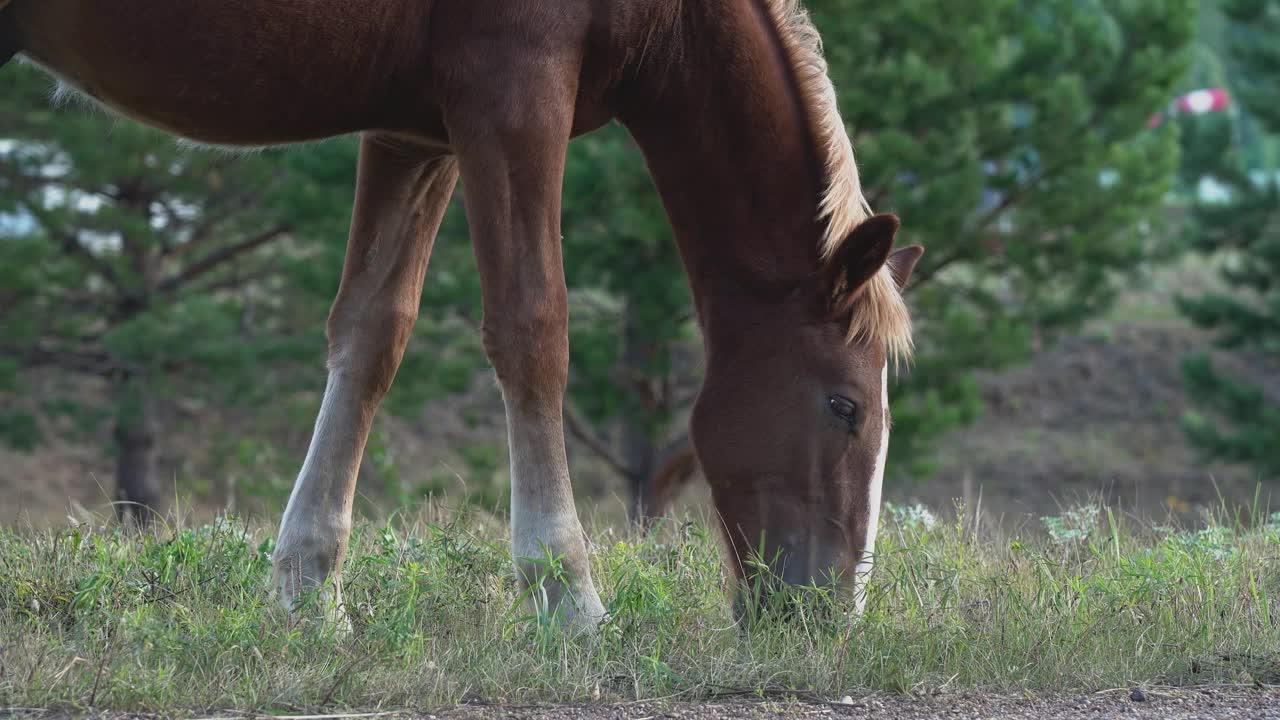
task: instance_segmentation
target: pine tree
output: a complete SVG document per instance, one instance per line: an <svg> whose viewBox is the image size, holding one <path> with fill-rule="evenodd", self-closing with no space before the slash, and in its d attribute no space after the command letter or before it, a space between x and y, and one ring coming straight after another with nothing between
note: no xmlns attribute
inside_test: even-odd
<svg viewBox="0 0 1280 720"><path fill-rule="evenodd" d="M1280 133L1280 0L1222 0L1220 9L1226 21L1225 50L1230 88L1244 110L1234 121L1221 116L1190 118L1184 121L1188 160L1184 174L1189 184L1207 175L1226 191L1227 201L1199 203L1194 212L1193 244L1199 250L1228 256L1222 275L1226 289L1179 301L1183 312L1195 323L1214 332L1219 347L1254 352L1273 359L1280 356L1280 186L1274 164L1261 162L1256 153L1247 154L1240 138L1241 125L1252 125L1273 138ZM1280 478L1280 399L1267 396L1263 389L1218 370L1205 352L1186 358L1183 371L1189 390L1202 408L1186 417L1188 436L1212 458L1252 464L1263 476Z"/></svg>
<svg viewBox="0 0 1280 720"><path fill-rule="evenodd" d="M10 442L30 448L40 440L35 415L71 417L91 437L107 436L115 458L117 513L145 524L168 506L167 486L154 472L156 448L166 432L158 424L164 406L201 397L225 405L266 403L288 389L293 373L283 370L323 356L324 303L305 293L331 284L318 265L336 277L353 180L353 143L339 142L291 154L272 152L242 157L181 147L171 136L86 107L52 108L48 101L49 80L24 66L9 66L0 75L0 217L0 324L0 389L14 400L0 414L0 429ZM51 368L65 377L78 375L106 387L105 405L81 383L66 383L53 396L35 393L19 381L35 368Z"/></svg>
<svg viewBox="0 0 1280 720"><path fill-rule="evenodd" d="M890 473L899 476L929 471L931 439L979 416L981 405L974 374L1025 359L1059 332L1072 329L1107 308L1125 277L1160 243L1158 212L1175 175L1178 153L1173 129L1146 130L1146 119L1165 104L1174 84L1184 75L1196 18L1193 0L1078 1L1074 0L878 3L861 0L809 0L821 29L873 207L904 218L903 241L923 244L927 251L908 295L917 323L918 360L894 392Z"/></svg>

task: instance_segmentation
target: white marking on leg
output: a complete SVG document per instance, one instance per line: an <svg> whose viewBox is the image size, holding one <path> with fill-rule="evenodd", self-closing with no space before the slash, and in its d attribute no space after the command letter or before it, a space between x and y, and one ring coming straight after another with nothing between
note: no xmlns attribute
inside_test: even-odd
<svg viewBox="0 0 1280 720"><path fill-rule="evenodd" d="M350 519L344 516L342 504L330 505L325 501L340 499L348 479L351 464L353 427L352 415L359 412L357 399L351 391L348 383L339 372L330 372L308 451L292 491L283 519L284 526L295 527L309 525L350 526Z"/></svg>
<svg viewBox="0 0 1280 720"><path fill-rule="evenodd" d="M513 552L517 558L541 558L543 554L540 543L554 550L567 541L582 538L582 529L573 505L566 456L556 449L560 426L552 421L529 414L524 414L508 403L507 409L511 481L511 515Z"/></svg>
<svg viewBox="0 0 1280 720"><path fill-rule="evenodd" d="M865 607L866 597L866 585L874 564L874 553L879 521L883 480L889 444L889 412L887 386L888 366L887 361L882 370L882 385L881 389L882 407L882 428L879 448L869 488L867 528L865 539L864 554L856 569L855 594L857 611L861 613Z"/></svg>
<svg viewBox="0 0 1280 720"><path fill-rule="evenodd" d="M513 559L519 564L521 560L543 560L547 553L563 556L571 576L568 590L572 595L579 622L586 621L592 624L603 616L603 607L592 582L583 531L575 507L564 448L563 431L559 419L517 409L514 404L506 402L507 412L511 473L511 530Z"/></svg>
<svg viewBox="0 0 1280 720"><path fill-rule="evenodd" d="M281 602L290 607L297 593L314 586L326 579L339 544L352 528L349 497L359 457L358 428L362 415L361 400L354 386L337 369L330 372L310 446L284 512L273 558L277 562L286 562L297 566L277 567L277 572L288 571L289 577L277 577L277 588L282 590Z"/></svg>

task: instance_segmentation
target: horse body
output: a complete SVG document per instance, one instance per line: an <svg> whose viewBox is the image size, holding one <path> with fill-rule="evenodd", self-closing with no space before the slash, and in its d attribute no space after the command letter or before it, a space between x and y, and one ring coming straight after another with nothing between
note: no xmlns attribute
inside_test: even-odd
<svg viewBox="0 0 1280 720"><path fill-rule="evenodd" d="M460 27L454 17L465 4L425 0L338 2L334 0L279 0L266 4L201 0L178 4L141 0L119 0L106 11L84 0L45 0L21 3L10 11L24 54L74 88L115 111L189 139L217 145L258 146L317 140L360 131L381 130L440 148L449 143L440 101L449 85L489 85L491 78L467 45L485 45L484 36L511 37L500 28L465 20L474 33L451 36L442 26ZM483 16L473 8L460 11L469 16Z"/></svg>
<svg viewBox="0 0 1280 720"><path fill-rule="evenodd" d="M707 378L692 415L691 435L740 575L749 575L746 557L759 542L781 558L784 579L805 584L832 570L866 575L889 431L885 367L907 337L898 292L920 255L918 248L891 253L897 220L866 217L856 173L811 26L790 0L570 0L513 3L500 0L191 0L187 2L58 0L0 0L0 40L111 108L200 142L235 145L283 144L363 131L358 187L346 264L329 320L329 381L310 447L283 518L275 556L277 586L289 605L304 591L332 581L330 598L340 603L340 573L350 528L355 479L374 413L394 378L414 321L434 236L459 176L467 187L466 207L486 307L483 340L506 402L512 470L512 544L522 580L534 585L544 547L561 556L568 580L546 585L546 601L589 625L602 615L570 487L561 418L568 369L567 300L560 246L560 188L568 141L615 118L627 126L644 152L676 234L707 343Z"/></svg>
<svg viewBox="0 0 1280 720"><path fill-rule="evenodd" d="M119 0L104 8L85 0L42 0L19 3L12 8L25 55L52 71L70 85L119 112L193 140L228 145L261 145L318 139L379 126L393 119L392 106L395 79L423 53L424 35L407 31L415 22L423 27L431 2L271 2L268 13L248 2Z"/></svg>

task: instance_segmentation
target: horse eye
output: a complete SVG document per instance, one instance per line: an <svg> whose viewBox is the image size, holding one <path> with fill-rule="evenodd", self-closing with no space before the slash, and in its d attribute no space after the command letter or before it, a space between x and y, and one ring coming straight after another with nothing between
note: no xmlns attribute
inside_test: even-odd
<svg viewBox="0 0 1280 720"><path fill-rule="evenodd" d="M831 395L829 398L829 408L833 415L848 424L850 431L854 430L857 417L857 405L851 400L839 395Z"/></svg>

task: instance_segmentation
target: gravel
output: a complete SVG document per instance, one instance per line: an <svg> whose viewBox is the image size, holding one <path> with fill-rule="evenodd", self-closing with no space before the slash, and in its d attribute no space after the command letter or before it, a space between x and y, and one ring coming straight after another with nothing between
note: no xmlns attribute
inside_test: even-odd
<svg viewBox="0 0 1280 720"><path fill-rule="evenodd" d="M878 720L1010 719L1061 720L1125 718L1158 718L1162 720L1280 720L1280 688L1214 688L1147 689L1126 688L1086 695L1035 695L1006 696L977 694L959 694L924 698L882 695L843 698L829 703L782 701L732 701L693 703L667 702L641 702L611 705L557 706L463 706L416 718L420 720L474 718L481 720L645 720L697 718L874 718Z"/></svg>
<svg viewBox="0 0 1280 720"><path fill-rule="evenodd" d="M1038 694L1006 695L967 693L921 697L880 694L858 697L847 696L831 702L733 699L697 703L650 701L610 704L523 706L471 704L425 712L365 712L294 714L275 716L297 720L567 720L751 719L800 718L867 718L873 720L997 720L1104 720L1115 719L1206 720L1280 720L1280 685L1189 688L1122 688L1085 695L1069 694ZM31 720L60 720L75 717L97 720L158 720L174 716L167 714L94 713L70 715L63 711L0 706L0 718ZM261 720L272 716L212 712L200 715L208 720Z"/></svg>

